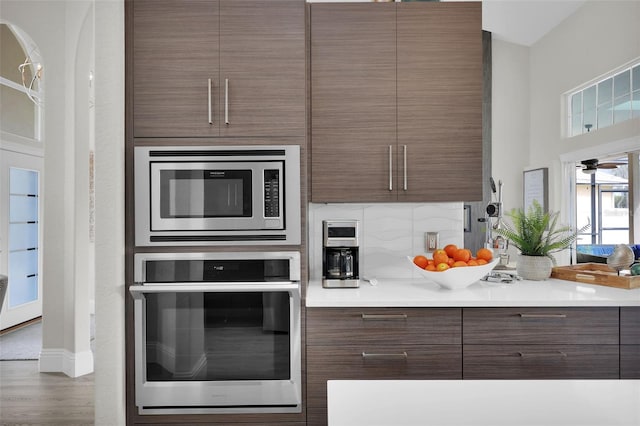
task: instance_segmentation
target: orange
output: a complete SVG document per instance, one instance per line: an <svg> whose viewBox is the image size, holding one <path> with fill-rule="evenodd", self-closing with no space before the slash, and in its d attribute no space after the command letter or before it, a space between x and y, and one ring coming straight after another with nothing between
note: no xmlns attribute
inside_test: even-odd
<svg viewBox="0 0 640 426"><path fill-rule="evenodd" d="M477 259L477 264L480 265L486 265L488 262L486 260L482 259Z"/></svg>
<svg viewBox="0 0 640 426"><path fill-rule="evenodd" d="M453 258L448 258L447 264L450 266L452 266L455 261Z"/></svg>
<svg viewBox="0 0 640 426"><path fill-rule="evenodd" d="M447 263L449 257L445 251L441 249L438 249L433 252L433 260L435 265L436 263L436 266L441 263Z"/></svg>
<svg viewBox="0 0 640 426"><path fill-rule="evenodd" d="M425 256L421 255L416 255L413 260L414 264L423 269L428 265L428 260Z"/></svg>
<svg viewBox="0 0 640 426"><path fill-rule="evenodd" d="M436 266L432 263L431 263L427 265L424 269L428 271L436 271Z"/></svg>
<svg viewBox="0 0 640 426"><path fill-rule="evenodd" d="M467 262L461 261L455 261L452 266L455 267L464 267L468 266Z"/></svg>
<svg viewBox="0 0 640 426"><path fill-rule="evenodd" d="M493 254L491 250L487 248L481 248L477 251L476 256L479 259L483 259L487 262L490 262L493 258Z"/></svg>
<svg viewBox="0 0 640 426"><path fill-rule="evenodd" d="M446 270L450 268L448 264L446 263L440 263L436 266L436 270L441 272Z"/></svg>
<svg viewBox="0 0 640 426"><path fill-rule="evenodd" d="M459 261L467 262L471 257L471 251L467 249L462 248L455 251L454 260Z"/></svg>
<svg viewBox="0 0 640 426"><path fill-rule="evenodd" d="M467 263L468 266L478 266L479 264L477 260L475 259L470 259Z"/></svg>
<svg viewBox="0 0 640 426"><path fill-rule="evenodd" d="M458 248L455 244L447 244L443 249L447 254L449 257L453 258L455 253Z"/></svg>

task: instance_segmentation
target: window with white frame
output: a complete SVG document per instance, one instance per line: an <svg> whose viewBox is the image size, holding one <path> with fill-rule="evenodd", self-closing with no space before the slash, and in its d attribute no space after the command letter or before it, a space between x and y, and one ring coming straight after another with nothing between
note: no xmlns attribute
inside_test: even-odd
<svg viewBox="0 0 640 426"><path fill-rule="evenodd" d="M613 125L633 118L640 117L640 60L633 65L586 86L568 95L569 129L568 136L575 136Z"/></svg>
<svg viewBox="0 0 640 426"><path fill-rule="evenodd" d="M0 129L4 132L33 140L40 140L41 127L42 101L43 97L41 77L42 73L42 66L38 49L20 29L11 25L0 22Z"/></svg>

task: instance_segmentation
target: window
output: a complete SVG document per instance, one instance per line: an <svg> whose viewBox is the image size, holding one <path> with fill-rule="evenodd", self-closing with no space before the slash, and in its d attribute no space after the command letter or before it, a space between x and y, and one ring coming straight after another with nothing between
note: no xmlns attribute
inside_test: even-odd
<svg viewBox="0 0 640 426"><path fill-rule="evenodd" d="M0 23L0 129L5 132L34 140L40 140L41 106L42 101L41 70L39 51L20 30L7 24Z"/></svg>
<svg viewBox="0 0 640 426"><path fill-rule="evenodd" d="M12 308L38 300L39 296L38 274L39 266L39 220L39 175L38 171L10 167L9 172L9 245L8 274L10 283L8 295L8 308Z"/></svg>
<svg viewBox="0 0 640 426"><path fill-rule="evenodd" d="M590 222L590 228L584 233L579 236L578 244L629 244L629 188L627 158L620 158L606 164L612 165L606 168L598 168L595 173L587 174L579 167L576 172L576 189L577 227L580 228Z"/></svg>
<svg viewBox="0 0 640 426"><path fill-rule="evenodd" d="M574 136L610 126L633 118L640 117L640 61L634 65L597 82L589 85L578 91L571 93L568 98L569 112L569 136Z"/></svg>

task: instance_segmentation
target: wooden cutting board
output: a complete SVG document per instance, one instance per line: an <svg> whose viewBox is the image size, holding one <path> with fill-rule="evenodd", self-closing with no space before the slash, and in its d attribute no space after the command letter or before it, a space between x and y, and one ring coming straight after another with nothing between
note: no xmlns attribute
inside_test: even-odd
<svg viewBox="0 0 640 426"><path fill-rule="evenodd" d="M640 288L640 276L633 276L627 271L621 271L620 275L614 270L604 264L594 263L585 263L576 265L552 267L551 277L554 278L591 284L607 286L625 289L631 289Z"/></svg>

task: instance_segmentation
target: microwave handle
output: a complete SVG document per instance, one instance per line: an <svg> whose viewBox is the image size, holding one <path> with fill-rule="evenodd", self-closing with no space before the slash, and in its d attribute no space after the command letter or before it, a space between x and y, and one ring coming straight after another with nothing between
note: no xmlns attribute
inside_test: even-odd
<svg viewBox="0 0 640 426"><path fill-rule="evenodd" d="M134 297L139 296L145 293L169 293L192 292L248 292L252 291L259 292L292 291L299 290L299 283L293 282L271 282L269 283L232 283L210 284L177 283L165 284L154 284L134 285L129 287L129 290Z"/></svg>

